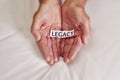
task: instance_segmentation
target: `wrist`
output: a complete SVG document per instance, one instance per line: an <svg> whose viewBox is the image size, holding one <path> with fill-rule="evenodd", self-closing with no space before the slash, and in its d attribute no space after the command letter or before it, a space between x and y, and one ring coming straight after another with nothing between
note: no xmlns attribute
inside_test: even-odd
<svg viewBox="0 0 120 80"><path fill-rule="evenodd" d="M60 0L38 0L40 1L40 5L56 5L60 4Z"/></svg>
<svg viewBox="0 0 120 80"><path fill-rule="evenodd" d="M78 6L84 8L87 0L66 0L64 4L70 6Z"/></svg>

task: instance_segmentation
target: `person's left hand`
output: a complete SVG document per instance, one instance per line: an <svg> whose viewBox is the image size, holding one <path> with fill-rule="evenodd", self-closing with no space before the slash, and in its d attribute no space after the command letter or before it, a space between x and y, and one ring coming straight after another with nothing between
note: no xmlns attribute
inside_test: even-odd
<svg viewBox="0 0 120 80"><path fill-rule="evenodd" d="M68 38L62 39L61 44L61 53L62 51L61 55L63 56L65 62L67 63L71 60L73 60L76 55L81 47L82 47L83 44L87 44L88 42L88 40L90 36L90 21L88 16L85 11L83 7L77 5L69 4L64 3L63 7L62 8L62 28L63 32L65 30L74 30L74 36L70 38Z"/></svg>

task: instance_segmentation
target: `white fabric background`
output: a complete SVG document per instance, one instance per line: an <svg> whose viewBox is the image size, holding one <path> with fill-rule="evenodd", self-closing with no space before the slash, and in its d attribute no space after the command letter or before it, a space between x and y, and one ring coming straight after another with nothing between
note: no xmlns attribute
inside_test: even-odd
<svg viewBox="0 0 120 80"><path fill-rule="evenodd" d="M120 4L120 0L88 0L88 2L86 6L86 10L89 15L91 19L92 35L88 45L85 45L79 52L75 60L69 64L65 64L61 58L59 62L52 66L49 66L44 60L41 55L33 37L30 32L30 27L32 19L32 16L36 10L38 6L38 2L34 0L0 0L0 80L120 80Z"/></svg>

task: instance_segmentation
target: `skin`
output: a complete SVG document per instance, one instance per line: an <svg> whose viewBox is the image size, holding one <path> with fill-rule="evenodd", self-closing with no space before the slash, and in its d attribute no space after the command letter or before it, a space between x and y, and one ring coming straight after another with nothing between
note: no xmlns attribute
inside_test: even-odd
<svg viewBox="0 0 120 80"><path fill-rule="evenodd" d="M79 50L84 44L88 44L88 40L90 36L90 22L89 18L84 9L84 8L86 1L87 0L66 0L64 4L63 3L62 12L62 30L71 30L75 29L74 30L75 35L73 37L69 38L62 39L61 44L61 48L62 52L61 53L63 57L65 62L67 63L75 58L75 57Z"/></svg>
<svg viewBox="0 0 120 80"><path fill-rule="evenodd" d="M64 4L63 3L62 12L62 30L71 30L75 29L74 30L75 35L73 37L69 38L62 39L61 44L61 48L62 52L61 53L63 57L65 62L67 63L75 58L75 57L79 50L83 45L88 43L88 40L90 36L90 22L89 18L84 9L84 8L86 1L87 0L66 0Z"/></svg>
<svg viewBox="0 0 120 80"><path fill-rule="evenodd" d="M42 53L44 58L48 64L53 64L59 60L57 59L61 56L63 57L64 61L65 62L67 63L74 59L79 50L83 45L88 43L88 40L90 36L90 22L89 18L84 9L84 8L86 1L87 0L66 0L61 9L60 1L58 0L40 0L40 4L41 3L39 8L35 14L33 18L32 29L31 28L32 33L36 39L39 47ZM74 29L75 34L73 37L69 38L60 39L52 38L49 36L50 32L50 30L72 30Z"/></svg>
<svg viewBox="0 0 120 80"><path fill-rule="evenodd" d="M61 9L60 2L56 0L57 1L49 0L41 0L41 4L39 8L35 14L33 18L32 29L31 28L32 32L32 33L36 39L39 47L42 53L44 58L48 64L53 64L58 61L58 58L60 54L60 39L52 38L49 36L50 32L50 30L61 30Z"/></svg>

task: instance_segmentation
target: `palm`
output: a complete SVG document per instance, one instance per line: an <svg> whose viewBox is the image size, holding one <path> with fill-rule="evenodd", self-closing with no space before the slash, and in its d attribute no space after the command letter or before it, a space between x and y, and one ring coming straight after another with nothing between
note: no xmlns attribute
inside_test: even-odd
<svg viewBox="0 0 120 80"><path fill-rule="evenodd" d="M69 62L69 60L73 59L76 55L83 44L84 42L82 39L84 32L83 30L84 26L83 28L84 23L83 25L84 22L82 22L86 19L84 18L87 17L85 13L78 8L80 7L73 8L67 7L69 6L65 7L63 5L62 12L62 18L63 22L62 26L62 30L74 30L74 36L70 38L62 39L62 45L61 43L62 53L63 58L64 56L64 61L67 62Z"/></svg>
<svg viewBox="0 0 120 80"><path fill-rule="evenodd" d="M42 52L44 57L48 62L48 63L52 64L58 60L59 52L60 54L59 48L59 44L60 40L55 38L51 38L50 35L50 30L60 30L61 28L61 17L60 6L57 5L56 7L48 6L41 7L40 10L37 11L34 18L32 30L33 30L33 35L38 38L38 45L40 48L41 52Z"/></svg>

